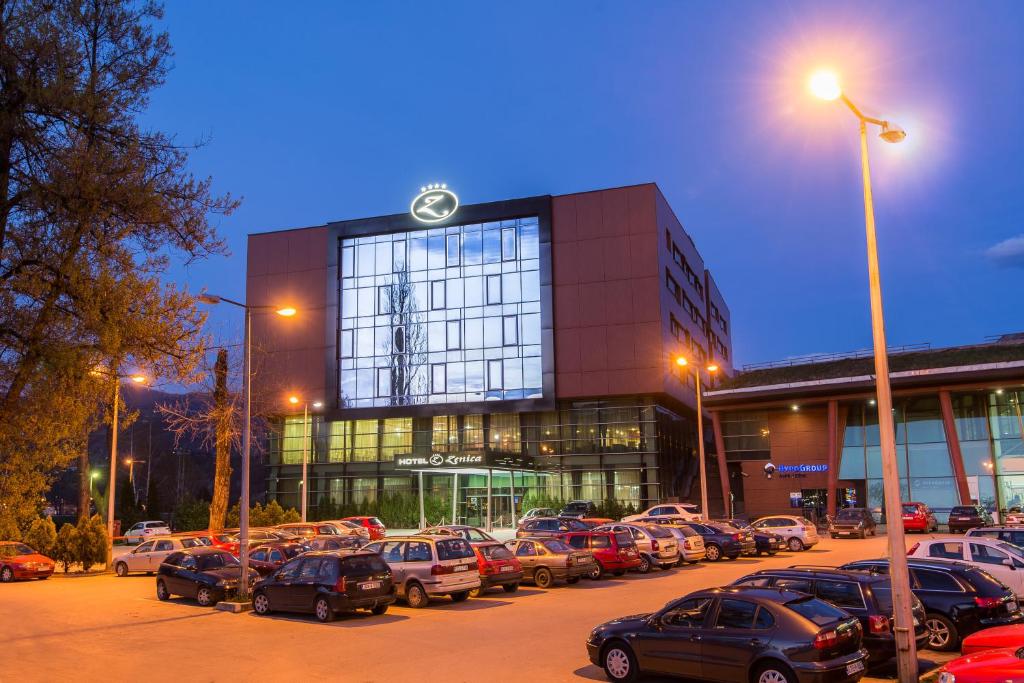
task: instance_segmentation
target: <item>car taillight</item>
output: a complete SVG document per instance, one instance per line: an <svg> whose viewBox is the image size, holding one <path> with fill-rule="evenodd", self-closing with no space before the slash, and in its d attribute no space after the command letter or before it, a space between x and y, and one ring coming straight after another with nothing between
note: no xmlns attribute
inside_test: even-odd
<svg viewBox="0 0 1024 683"><path fill-rule="evenodd" d="M988 609L997 608L1002 605L1003 599L1001 598L985 597L975 597L974 600L978 607Z"/></svg>
<svg viewBox="0 0 1024 683"><path fill-rule="evenodd" d="M449 566L439 565L433 565L431 568L431 575L443 575L450 574L454 572L453 568Z"/></svg>
<svg viewBox="0 0 1024 683"><path fill-rule="evenodd" d="M337 581L334 588L336 592L341 593L346 593L346 579L343 575Z"/></svg>
<svg viewBox="0 0 1024 683"><path fill-rule="evenodd" d="M869 631L872 633L890 633L890 623L888 617L881 615L871 615L869 618Z"/></svg>
<svg viewBox="0 0 1024 683"><path fill-rule="evenodd" d="M690 542L688 539L683 541L683 548L688 550L692 550L692 545L691 547Z"/></svg>
<svg viewBox="0 0 1024 683"><path fill-rule="evenodd" d="M921 543L916 543L907 551L907 555L913 555L914 552L919 548L920 544Z"/></svg>
<svg viewBox="0 0 1024 683"><path fill-rule="evenodd" d="M739 533L735 533L737 534L732 534L732 536L733 540L739 541L742 539L742 535Z"/></svg>
<svg viewBox="0 0 1024 683"><path fill-rule="evenodd" d="M658 542L656 539L652 539L651 542L652 551L659 551L660 547Z"/></svg>
<svg viewBox="0 0 1024 683"><path fill-rule="evenodd" d="M838 642L839 635L837 630L834 629L821 632L815 636L813 643L814 649L824 650L835 646Z"/></svg>

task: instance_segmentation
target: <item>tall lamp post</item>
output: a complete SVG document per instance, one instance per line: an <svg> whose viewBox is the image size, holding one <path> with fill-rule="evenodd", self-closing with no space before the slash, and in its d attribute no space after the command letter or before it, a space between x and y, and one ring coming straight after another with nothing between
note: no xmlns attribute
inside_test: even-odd
<svg viewBox="0 0 1024 683"><path fill-rule="evenodd" d="M243 410L244 416L240 511L239 554L241 569L239 592L243 597L248 597L249 589L249 526L250 492L251 418L251 320L253 311L272 311L283 317L294 317L297 311L291 307L278 308L264 305L250 305L220 296L205 293L198 296L201 302L212 305L227 303L244 309Z"/></svg>
<svg viewBox="0 0 1024 683"><path fill-rule="evenodd" d="M701 513L704 519L709 519L708 504L708 496L704 439L700 366L693 363L693 369L695 378L698 437L699 472L701 495ZM677 366L683 368L690 364L685 357L679 356L675 361ZM718 371L718 366L712 362L704 368L710 375Z"/></svg>
<svg viewBox="0 0 1024 683"><path fill-rule="evenodd" d="M815 96L828 101L841 100L858 119L860 143L872 328L878 414L891 581L895 616L894 636L896 641L898 673L901 683L910 683L918 679L918 670L909 578L902 518L902 505L898 471L883 308L867 144L867 125L879 126L881 139L890 143L898 143L906 137L906 132L893 122L865 116L842 91L837 76L829 71L820 71L810 76L809 87Z"/></svg>
<svg viewBox="0 0 1024 683"><path fill-rule="evenodd" d="M308 457L308 446L310 442L309 425L309 402L303 402L303 447L301 477L301 522L307 522L308 496L308 473L307 469ZM292 395L288 400L290 404L297 405L300 401L299 397ZM311 404L314 409L318 409L322 407L322 402L317 401Z"/></svg>

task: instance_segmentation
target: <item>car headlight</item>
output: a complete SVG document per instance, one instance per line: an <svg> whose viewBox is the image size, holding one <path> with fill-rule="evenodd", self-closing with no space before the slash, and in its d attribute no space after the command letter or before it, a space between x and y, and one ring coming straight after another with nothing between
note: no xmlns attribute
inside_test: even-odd
<svg viewBox="0 0 1024 683"><path fill-rule="evenodd" d="M939 674L937 681L937 683L955 683L955 675L947 671Z"/></svg>

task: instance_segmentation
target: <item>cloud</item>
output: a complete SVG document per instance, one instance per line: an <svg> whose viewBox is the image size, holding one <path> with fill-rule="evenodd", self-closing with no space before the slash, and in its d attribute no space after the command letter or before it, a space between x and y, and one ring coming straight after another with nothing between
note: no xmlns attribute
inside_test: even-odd
<svg viewBox="0 0 1024 683"><path fill-rule="evenodd" d="M1012 268L1024 268L1024 234L1022 234L1002 241L990 247L985 251L985 255L998 266Z"/></svg>

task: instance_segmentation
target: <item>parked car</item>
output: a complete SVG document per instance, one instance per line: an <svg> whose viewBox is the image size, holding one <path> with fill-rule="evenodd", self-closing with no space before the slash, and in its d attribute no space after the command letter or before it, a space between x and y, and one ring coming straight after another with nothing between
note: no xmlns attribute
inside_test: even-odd
<svg viewBox="0 0 1024 683"><path fill-rule="evenodd" d="M440 526L430 527L419 532L420 534L435 535L448 535L460 537L472 543L481 542L497 542L495 538L486 532L478 528L465 525L446 525Z"/></svg>
<svg viewBox="0 0 1024 683"><path fill-rule="evenodd" d="M257 583L253 592L253 611L262 616L274 611L313 613L320 622L331 622L338 613L365 609L376 615L382 615L396 599L391 570L377 553L356 550L326 552L310 552L292 559Z"/></svg>
<svg viewBox="0 0 1024 683"><path fill-rule="evenodd" d="M24 543L3 540L0 544L0 582L7 583L15 580L36 578L44 580L50 577L53 573L55 564L53 560L37 552Z"/></svg>
<svg viewBox="0 0 1024 683"><path fill-rule="evenodd" d="M972 537L984 537L998 539L1017 546L1024 547L1024 527L1000 525L993 525L984 527L974 528L967 531L965 536Z"/></svg>
<svg viewBox="0 0 1024 683"><path fill-rule="evenodd" d="M241 568L235 556L223 550L214 548L197 548L174 552L165 558L157 571L156 590L158 599L164 601L175 595L196 599L201 606L210 606L223 599L228 592L238 588L241 576ZM258 575L253 571L249 577L250 586L256 582Z"/></svg>
<svg viewBox="0 0 1024 683"><path fill-rule="evenodd" d="M172 537L184 539L186 538L193 539L200 545L211 547L213 546L213 542L209 534L203 531L192 531L190 532L178 532L171 534Z"/></svg>
<svg viewBox="0 0 1024 683"><path fill-rule="evenodd" d="M999 648L959 657L929 672L920 678L921 683L990 683L997 682L1015 683L1024 679L1024 652L1019 648Z"/></svg>
<svg viewBox="0 0 1024 683"><path fill-rule="evenodd" d="M538 587L546 589L560 582L571 584L577 583L581 577L590 575L593 571L594 557L589 551L577 551L560 539L548 537L528 537L509 540L506 544L521 564L524 572L524 580L534 583Z"/></svg>
<svg viewBox="0 0 1024 683"><path fill-rule="evenodd" d="M262 576L268 576L290 560L306 552L308 548L301 544L282 541L276 541L266 543L252 549L249 555L249 562L251 567Z"/></svg>
<svg viewBox="0 0 1024 683"><path fill-rule="evenodd" d="M662 504L647 509L635 515L627 516L622 519L623 522L631 522L641 518L654 517L675 517L680 518L685 521L699 521L701 517L698 506L691 504Z"/></svg>
<svg viewBox="0 0 1024 683"><path fill-rule="evenodd" d="M868 536L874 536L877 532L874 518L868 509L852 507L840 509L837 513L829 528L829 532L832 538L845 537L857 537L862 539Z"/></svg>
<svg viewBox="0 0 1024 683"><path fill-rule="evenodd" d="M562 536L562 540L568 545L576 550L587 551L593 555L595 561L588 578L596 580L608 573L621 576L627 571L640 567L642 560L632 535L625 531L615 532L607 530L603 531L586 531L570 532Z"/></svg>
<svg viewBox="0 0 1024 683"><path fill-rule="evenodd" d="M522 517L523 520L535 517L558 517L558 511L552 508L547 508L541 507L539 508L531 508L524 513Z"/></svg>
<svg viewBox="0 0 1024 683"><path fill-rule="evenodd" d="M390 568L398 597L414 608L427 607L431 598L449 596L454 603L466 600L472 591L481 585L476 557L471 545L463 539L451 536L415 535L389 538L369 543L364 549L373 552L377 552Z"/></svg>
<svg viewBox="0 0 1024 683"><path fill-rule="evenodd" d="M925 624L929 632L928 648L940 651L954 651L965 636L990 627L1023 623L1024 619L1013 592L986 572L966 563L937 561L912 558L908 560L912 591L923 604L926 613ZM864 560L843 565L840 569L865 570L880 574L889 574L888 559L883 559Z"/></svg>
<svg viewBox="0 0 1024 683"><path fill-rule="evenodd" d="M333 523L316 522L296 523L286 523L275 526L273 530L286 532L304 538L309 538L319 535L341 535L338 528Z"/></svg>
<svg viewBox="0 0 1024 683"><path fill-rule="evenodd" d="M212 547L228 550L233 546L237 547L238 540L237 536L227 530L222 530L222 531L214 533L207 532L207 536L211 541Z"/></svg>
<svg viewBox="0 0 1024 683"><path fill-rule="evenodd" d="M597 517L597 507L592 501L586 500L574 500L567 503L560 512L558 516L576 518L593 517Z"/></svg>
<svg viewBox="0 0 1024 683"><path fill-rule="evenodd" d="M354 516L352 517L343 518L343 521L351 521L365 528L368 532L371 540L376 540L383 539L386 534L386 527L377 517L367 516Z"/></svg>
<svg viewBox="0 0 1024 683"><path fill-rule="evenodd" d="M751 524L752 529L765 531L782 536L786 541L789 550L796 552L812 547L820 541L815 524L803 516L775 515L759 519Z"/></svg>
<svg viewBox="0 0 1024 683"><path fill-rule="evenodd" d="M722 558L735 559L752 547L756 549L752 536L747 543L747 549L744 548L743 536L739 531L729 527L699 522L683 522L682 525L691 529L702 536L705 549L705 558L709 561L716 562Z"/></svg>
<svg viewBox="0 0 1024 683"><path fill-rule="evenodd" d="M915 502L906 502L902 504L902 520L904 531L907 533L914 531L922 533L926 533L938 531L939 525L938 521L931 509L925 503Z"/></svg>
<svg viewBox="0 0 1024 683"><path fill-rule="evenodd" d="M367 540L358 535L353 535L335 536L325 535L323 536L315 536L305 541L308 546L307 550L327 551L336 550L353 550L362 548Z"/></svg>
<svg viewBox="0 0 1024 683"><path fill-rule="evenodd" d="M489 588L501 586L506 593L516 592L524 577L522 565L505 545L496 541L475 542L471 544L477 559L481 585L471 594L475 597L483 593Z"/></svg>
<svg viewBox="0 0 1024 683"><path fill-rule="evenodd" d="M908 557L944 560L964 561L989 573L1011 589L1018 598L1024 597L1024 571L1024 550L1017 546L1000 540L979 536L962 539L937 539L925 540L914 544L908 552Z"/></svg>
<svg viewBox="0 0 1024 683"><path fill-rule="evenodd" d="M888 576L859 571L851 571L829 568L795 566L783 569L761 570L735 581L733 585L778 588L806 593L828 602L859 619L863 630L863 645L867 650L872 665L892 659L896 653L892 624L894 611L890 582ZM919 599L913 598L912 610L915 620L915 638L919 648L924 646L929 636L925 623L925 611Z"/></svg>
<svg viewBox="0 0 1024 683"><path fill-rule="evenodd" d="M1024 624L1015 624L1011 625L992 627L973 633L962 640L961 647L961 654L966 655L992 649L1011 647L1015 649L1024 646Z"/></svg>
<svg viewBox="0 0 1024 683"><path fill-rule="evenodd" d="M991 515L985 508L980 505L961 505L952 507L947 521L947 525L951 533L964 532L975 527L989 526L993 524L993 519Z"/></svg>
<svg viewBox="0 0 1024 683"><path fill-rule="evenodd" d="M774 556L780 551L785 551L788 547L785 539L781 536L762 529L754 529L746 520L735 519L716 520L717 522L729 525L741 531L752 533L755 543L755 550L754 555L759 556L763 553L769 556Z"/></svg>
<svg viewBox="0 0 1024 683"><path fill-rule="evenodd" d="M641 561L636 570L641 573L647 573L654 567L659 567L664 570L668 570L679 562L680 557L678 542L673 534L657 524L623 523L615 523L595 527L593 531L602 531L623 532L631 534L639 552Z"/></svg>
<svg viewBox="0 0 1024 683"><path fill-rule="evenodd" d="M347 519L342 519L338 520L325 520L326 523L332 524L337 528L341 535L348 535L359 536L363 538L367 541L371 540L369 528L355 521Z"/></svg>
<svg viewBox="0 0 1024 683"><path fill-rule="evenodd" d="M134 524L124 535L124 539L127 544L139 543L155 535L170 535L172 532L166 522L156 520L151 521L145 521Z"/></svg>
<svg viewBox="0 0 1024 683"><path fill-rule="evenodd" d="M1010 525L1019 525L1024 524L1024 512L1019 507L1013 506L1003 516L1003 523Z"/></svg>
<svg viewBox="0 0 1024 683"><path fill-rule="evenodd" d="M642 518L635 522L643 524L656 524L673 534L676 538L680 555L677 566L695 563L706 558L706 552L703 537L690 527L683 524L674 524L666 523L670 518L660 517L662 518Z"/></svg>
<svg viewBox="0 0 1024 683"><path fill-rule="evenodd" d="M558 537L571 531L587 531L590 527L576 519L564 518L541 518L536 517L521 521L517 528L516 537Z"/></svg>
<svg viewBox="0 0 1024 683"><path fill-rule="evenodd" d="M824 601L796 591L759 588L726 587L701 590L671 602L657 612L619 618L594 628L586 641L589 660L604 669L609 681L630 682L645 674L664 674L702 680L766 683L796 683L800 681L826 681L838 683L857 681L864 675L867 652L861 648L861 626L857 619Z"/></svg>
<svg viewBox="0 0 1024 683"><path fill-rule="evenodd" d="M133 572L152 574L156 573L164 560L173 552L190 549L209 547L195 538L169 536L165 538L156 538L145 541L137 546L130 552L115 559L114 568L117 576L124 577Z"/></svg>

